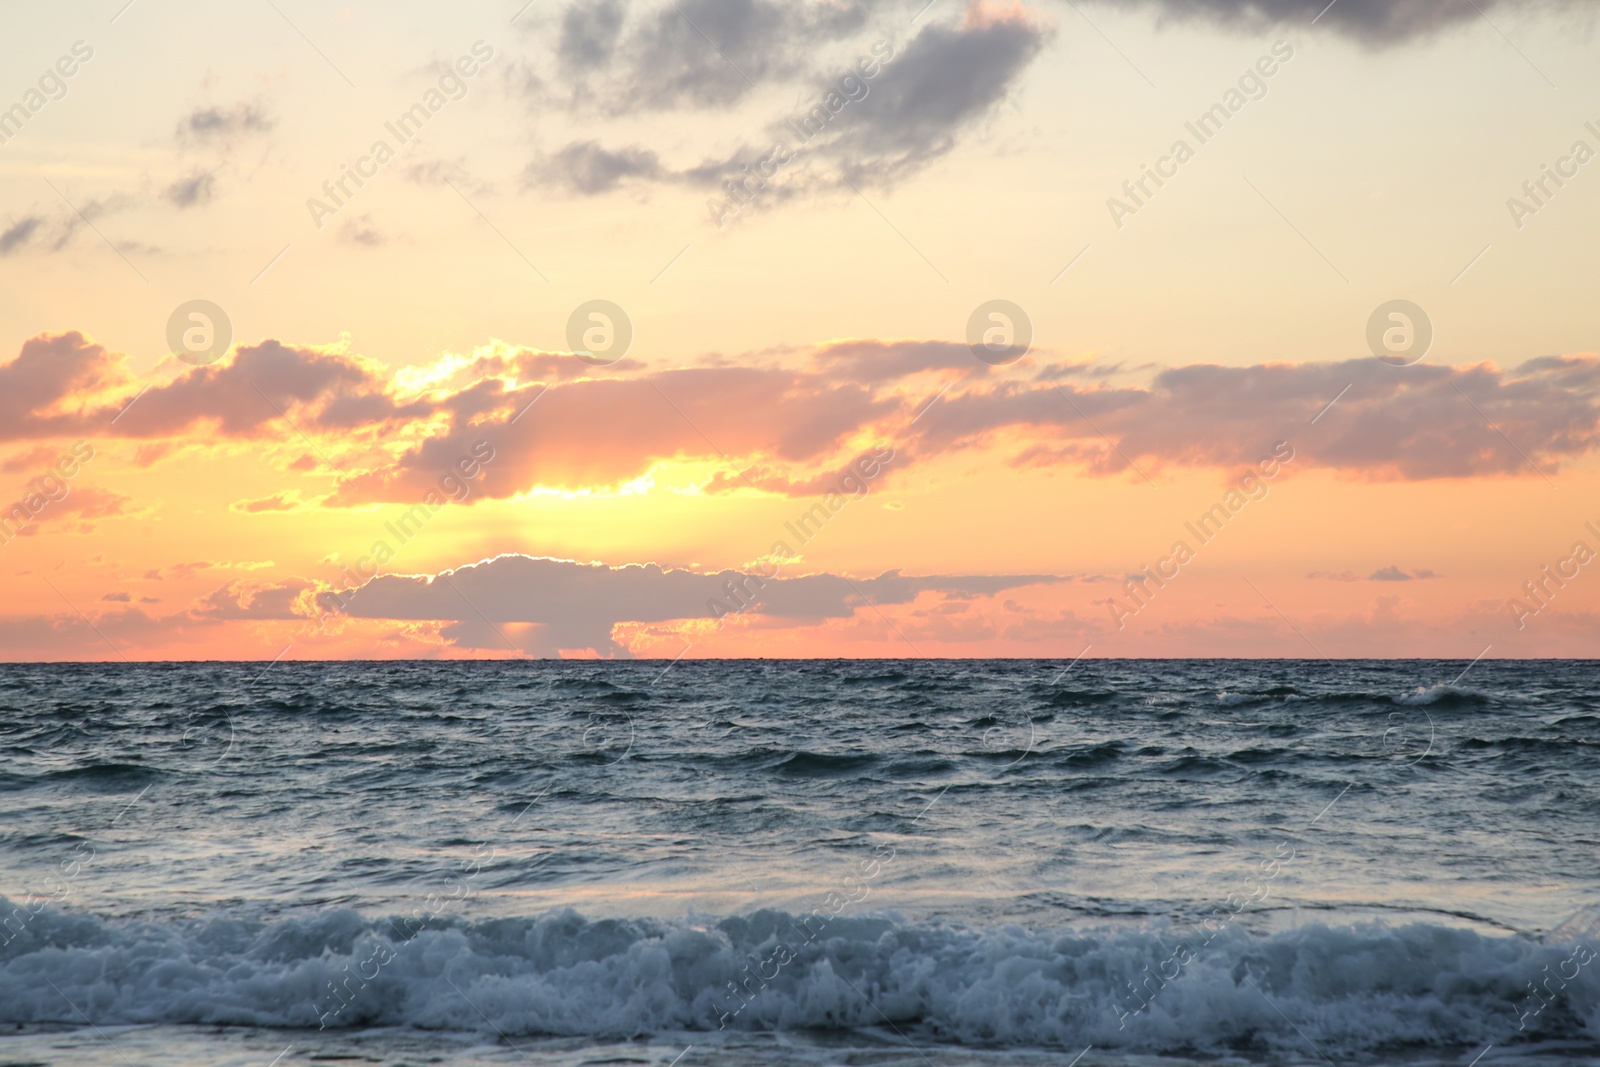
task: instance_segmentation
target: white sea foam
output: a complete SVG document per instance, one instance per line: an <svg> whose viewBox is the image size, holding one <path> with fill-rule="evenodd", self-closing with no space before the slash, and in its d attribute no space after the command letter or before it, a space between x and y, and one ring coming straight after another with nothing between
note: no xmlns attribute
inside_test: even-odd
<svg viewBox="0 0 1600 1067"><path fill-rule="evenodd" d="M1443 683L1427 687L1418 686L1410 692L1396 697L1396 703L1407 705L1430 705L1454 699L1461 700L1485 700L1487 695L1477 690Z"/></svg>
<svg viewBox="0 0 1600 1067"><path fill-rule="evenodd" d="M1431 925L1342 927L1310 926L1260 939L1228 927L1181 970L1170 962L1180 941L1199 946L1201 937L1179 928L1052 936L1012 926L981 930L880 918L839 917L825 923L772 910L721 920L588 920L569 909L534 918L439 923L404 939L394 923L342 909L311 918L112 922L45 908L0 950L0 1022L243 1024L296 1027L382 1025L608 1038L665 1031L762 1030L894 1025L932 1040L976 1045L1119 1049L1129 1052L1212 1052L1246 1048L1356 1056L1402 1047L1446 1048L1556 1038L1593 1041L1600 1028L1600 966L1581 966L1570 980L1547 981L1571 970L1572 946ZM1549 1004L1530 1017L1529 989L1541 981Z"/></svg>

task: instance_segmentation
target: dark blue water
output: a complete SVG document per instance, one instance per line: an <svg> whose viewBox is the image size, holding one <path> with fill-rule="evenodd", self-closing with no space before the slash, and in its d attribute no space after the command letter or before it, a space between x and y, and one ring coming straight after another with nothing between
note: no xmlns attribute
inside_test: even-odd
<svg viewBox="0 0 1600 1067"><path fill-rule="evenodd" d="M1588 662L1079 661L562 662L0 666L0 1022L0 1058L55 1063L236 1062L350 1053L386 1062L583 1062L623 1055L663 1063L691 1044L695 1063L969 1060L1119 1062L1141 1055L1293 1061L1469 1060L1477 1054L1586 1061L1600 1052L1600 988L1594 906L1600 893L1600 667Z"/></svg>

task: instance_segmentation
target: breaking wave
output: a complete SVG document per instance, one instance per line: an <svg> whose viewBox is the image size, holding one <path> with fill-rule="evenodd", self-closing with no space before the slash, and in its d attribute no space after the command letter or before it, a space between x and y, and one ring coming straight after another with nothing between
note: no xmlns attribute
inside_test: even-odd
<svg viewBox="0 0 1600 1067"><path fill-rule="evenodd" d="M932 1041L983 1047L1095 1047L1147 1053L1308 1052L1307 1041L1326 1055L1367 1056L1384 1051L1558 1040L1594 1045L1600 1029L1600 979L1588 948L1436 925L1307 926L1265 937L1226 927L1201 949L1192 927L1047 934L1012 926L980 929L883 917L792 915L775 909L721 919L588 919L569 909L529 918L417 923L336 909L311 918L118 921L4 902L9 941L0 948L0 1023L219 1024L295 1027L405 1026L525 1034L626 1037L664 1031L844 1029L889 1024Z"/></svg>

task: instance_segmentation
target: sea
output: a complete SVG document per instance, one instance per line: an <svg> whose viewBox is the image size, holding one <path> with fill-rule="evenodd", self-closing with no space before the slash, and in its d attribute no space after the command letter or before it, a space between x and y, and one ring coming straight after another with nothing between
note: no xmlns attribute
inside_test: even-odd
<svg viewBox="0 0 1600 1067"><path fill-rule="evenodd" d="M1568 661L1081 660L328 662L0 665L0 1067L360 1064L885 1067L1215 1064L1600 1064L1600 663Z"/></svg>

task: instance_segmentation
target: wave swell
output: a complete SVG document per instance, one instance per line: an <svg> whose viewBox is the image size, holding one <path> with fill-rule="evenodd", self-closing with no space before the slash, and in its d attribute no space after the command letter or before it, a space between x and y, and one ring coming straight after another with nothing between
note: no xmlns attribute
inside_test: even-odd
<svg viewBox="0 0 1600 1067"><path fill-rule="evenodd" d="M924 1039L975 1046L1096 1047L1153 1053L1289 1052L1360 1056L1391 1050L1561 1040L1593 1045L1600 1030L1600 969L1573 946L1433 925L1338 927L1315 925L1261 938L1230 927L1187 959L1177 952L1185 932L1176 928L1051 936L1013 926L983 930L878 917L796 915L770 909L720 920L588 919L569 909L537 917L467 921L439 918L422 927L400 918L371 919L349 910L271 921L237 918L111 922L88 915L21 908L26 921L8 925L0 952L0 1023L228 1024L294 1027L405 1026L545 1035L628 1037L663 1031L838 1029L892 1024ZM0 915L18 915L18 904L0 901Z"/></svg>

